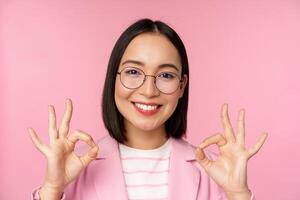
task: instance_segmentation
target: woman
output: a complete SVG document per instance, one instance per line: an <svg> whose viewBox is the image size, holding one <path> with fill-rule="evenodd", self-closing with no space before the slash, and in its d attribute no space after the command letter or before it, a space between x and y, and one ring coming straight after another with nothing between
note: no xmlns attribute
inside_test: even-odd
<svg viewBox="0 0 300 200"><path fill-rule="evenodd" d="M247 186L247 162L262 146L268 134L262 134L255 146L249 149L245 149L244 126L244 109L239 110L237 134L234 134L229 118L227 104L222 105L221 116L224 129L224 133L211 136L206 139L196 148L181 138L185 136L187 120L189 73L188 61L184 45L176 32L163 22L146 19L142 19L129 26L115 44L108 65L102 101L102 107L104 123L109 134L96 143L88 133L78 130L68 135L72 111L72 102L68 98L66 102L66 108L62 122L59 129L56 125L55 111L53 106L49 105L49 132L50 142L48 146L44 145L32 128L28 128L31 138L36 147L46 156L48 161L46 178L44 184L33 192L32 199L70 199L74 200L137 199L189 199L240 199L255 199ZM79 156L74 153L74 146L79 139L85 142L91 147L84 155ZM212 144L217 144L220 151L219 157L205 148Z"/></svg>

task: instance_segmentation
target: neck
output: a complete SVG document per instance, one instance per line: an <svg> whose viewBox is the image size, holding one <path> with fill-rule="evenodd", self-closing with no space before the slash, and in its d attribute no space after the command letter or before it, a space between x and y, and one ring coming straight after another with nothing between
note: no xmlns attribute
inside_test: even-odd
<svg viewBox="0 0 300 200"><path fill-rule="evenodd" d="M126 145L133 148L148 150L157 148L163 145L168 139L165 129L164 125L154 130L147 131L139 129L135 127L131 124L128 124L124 127L126 127L126 136L128 141L124 143Z"/></svg>

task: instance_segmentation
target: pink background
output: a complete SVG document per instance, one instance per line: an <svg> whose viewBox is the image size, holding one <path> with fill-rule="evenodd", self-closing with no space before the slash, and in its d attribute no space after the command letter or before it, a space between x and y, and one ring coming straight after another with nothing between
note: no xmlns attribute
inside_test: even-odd
<svg viewBox="0 0 300 200"><path fill-rule="evenodd" d="M246 132L247 146L252 146L262 132L267 131L269 136L261 151L249 161L248 170L249 185L258 199L287 200L299 200L300 170L299 152L300 138L299 134L300 112L300 65L300 1L255 0L247 1L232 0L228 1L143 1L139 0L125 1L41 1L37 0L17 1L2 0L0 6L0 87L1 93L0 110L0 143L1 147L0 156L1 160L0 171L0 199L29 199L31 190L42 183L46 168L46 159L34 147L26 130L27 127L34 127L46 144L48 142L47 129L48 118L47 104L55 105L59 123L63 113L65 98L73 99L74 108L71 131L78 128L89 133L96 139L107 134L103 126L101 115L101 95L108 59L114 44L123 30L139 18L148 17L164 21L176 30L185 43L190 63L190 97L188 131L188 140L196 146L206 137L222 130L219 114L222 103L228 102L231 121L235 124L238 110L242 107L246 109Z"/></svg>

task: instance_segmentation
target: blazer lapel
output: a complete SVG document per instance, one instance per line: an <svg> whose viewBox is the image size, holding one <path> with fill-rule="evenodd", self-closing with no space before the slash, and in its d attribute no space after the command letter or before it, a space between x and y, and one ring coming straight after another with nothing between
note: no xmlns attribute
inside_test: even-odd
<svg viewBox="0 0 300 200"><path fill-rule="evenodd" d="M117 141L110 137L111 136L107 136L98 142L99 146L99 153L95 161L95 165L93 168L97 171L94 175L94 185L96 189L99 199L104 200L127 200L127 194L124 177L122 171L119 149Z"/></svg>
<svg viewBox="0 0 300 200"><path fill-rule="evenodd" d="M185 141L181 139L170 138L172 146L170 158L169 179L169 199L172 200L183 200L181 199L196 200L197 198L197 194L199 189L200 177L199 169L195 166L196 162L194 149Z"/></svg>
<svg viewBox="0 0 300 200"><path fill-rule="evenodd" d="M98 198L102 200L128 200L128 196L125 183L124 176L122 170L120 155L117 141L107 135L98 142L99 148L99 153L95 161L93 167L89 170L92 170L93 177L92 177ZM196 166L195 151L185 140L170 138L171 142L171 149L169 173L169 200L180 200L185 199L192 200L196 200L198 194L200 179L200 174L199 170Z"/></svg>

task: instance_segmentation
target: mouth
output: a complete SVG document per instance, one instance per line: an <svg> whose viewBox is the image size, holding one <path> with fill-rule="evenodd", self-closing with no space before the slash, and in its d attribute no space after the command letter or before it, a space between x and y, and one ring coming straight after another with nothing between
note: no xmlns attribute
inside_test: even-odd
<svg viewBox="0 0 300 200"><path fill-rule="evenodd" d="M152 115L158 112L160 109L162 105L153 103L147 103L135 102L131 102L136 109L136 110L145 115Z"/></svg>

